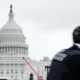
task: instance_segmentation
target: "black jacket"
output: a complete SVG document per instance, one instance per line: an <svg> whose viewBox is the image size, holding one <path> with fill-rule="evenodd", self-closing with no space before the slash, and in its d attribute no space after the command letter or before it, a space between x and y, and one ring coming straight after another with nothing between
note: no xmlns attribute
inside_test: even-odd
<svg viewBox="0 0 80 80"><path fill-rule="evenodd" d="M62 60L63 60L63 58L60 58L59 60L57 57L56 58L55 57L53 58L51 66L50 66L50 70L47 77L47 80L76 80L76 78L73 76L73 74L69 72L68 68L65 65ZM78 50L78 52L80 52L80 48L78 48L78 46L74 45L68 49L65 50L66 50L60 53L66 53L66 54L69 53L70 50L74 52L75 51ZM63 75L67 75L66 76L62 78ZM72 60L72 62L76 61L74 60L74 61ZM58 59L58 60L55 60L55 59ZM68 62L70 62L68 61ZM69 74L71 74L69 75ZM73 53L72 53L73 54ZM55 58L55 59L54 58ZM80 59L80 58L79 59ZM59 61L60 60L60 61ZM80 62L80 61L79 61ZM72 77L71 77L72 76Z"/></svg>

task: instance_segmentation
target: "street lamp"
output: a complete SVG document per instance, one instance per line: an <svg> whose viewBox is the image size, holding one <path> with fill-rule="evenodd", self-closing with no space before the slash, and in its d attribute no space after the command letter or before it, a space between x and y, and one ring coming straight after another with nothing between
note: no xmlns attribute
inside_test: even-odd
<svg viewBox="0 0 80 80"><path fill-rule="evenodd" d="M49 65L45 65L45 71L47 71L47 75L48 77L48 72L50 68L50 66Z"/></svg>

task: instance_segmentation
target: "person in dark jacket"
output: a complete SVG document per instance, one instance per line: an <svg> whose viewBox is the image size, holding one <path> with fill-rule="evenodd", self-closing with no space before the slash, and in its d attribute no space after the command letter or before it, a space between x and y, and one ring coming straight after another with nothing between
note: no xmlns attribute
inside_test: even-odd
<svg viewBox="0 0 80 80"><path fill-rule="evenodd" d="M78 26L73 32L73 42L74 42L73 46L69 48L62 51L61 51L54 56L52 62L51 67L50 65L50 70L47 77L47 80L79 80L80 78L80 74L79 76L80 72L80 26Z"/></svg>

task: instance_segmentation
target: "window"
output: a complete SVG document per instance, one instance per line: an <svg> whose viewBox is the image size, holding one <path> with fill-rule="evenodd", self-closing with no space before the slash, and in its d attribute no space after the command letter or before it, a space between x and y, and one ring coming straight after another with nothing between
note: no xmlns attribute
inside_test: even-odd
<svg viewBox="0 0 80 80"><path fill-rule="evenodd" d="M15 64L15 67L18 67L18 64Z"/></svg>
<svg viewBox="0 0 80 80"><path fill-rule="evenodd" d="M22 68L21 73L22 75L24 72Z"/></svg>
<svg viewBox="0 0 80 80"><path fill-rule="evenodd" d="M11 69L11 73L13 73L13 69Z"/></svg>
<svg viewBox="0 0 80 80"><path fill-rule="evenodd" d="M16 68L15 73L19 73L18 72Z"/></svg>
<svg viewBox="0 0 80 80"><path fill-rule="evenodd" d="M11 78L13 78L13 75L11 75Z"/></svg>
<svg viewBox="0 0 80 80"><path fill-rule="evenodd" d="M23 66L25 65L21 64L21 68L23 68Z"/></svg>
<svg viewBox="0 0 80 80"><path fill-rule="evenodd" d="M7 74L9 74L9 71L7 71Z"/></svg>
<svg viewBox="0 0 80 80"><path fill-rule="evenodd" d="M1 71L1 74L3 74L3 71Z"/></svg>
<svg viewBox="0 0 80 80"><path fill-rule="evenodd" d="M5 48L5 52L7 52L7 48Z"/></svg>
<svg viewBox="0 0 80 80"><path fill-rule="evenodd" d="M18 73L16 70L15 73Z"/></svg>
<svg viewBox="0 0 80 80"><path fill-rule="evenodd" d="M1 64L1 67L3 67L3 64Z"/></svg>

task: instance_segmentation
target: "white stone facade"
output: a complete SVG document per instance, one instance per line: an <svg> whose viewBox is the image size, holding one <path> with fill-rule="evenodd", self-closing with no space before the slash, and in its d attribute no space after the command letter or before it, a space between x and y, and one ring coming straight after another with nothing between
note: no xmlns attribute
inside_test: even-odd
<svg viewBox="0 0 80 80"><path fill-rule="evenodd" d="M47 58L43 58L45 59L41 61L35 61L30 59L28 55L28 45L26 43L26 39L20 26L17 24L16 23L14 20L14 15L12 11L12 4L10 7L9 18L8 22L1 28L0 33L0 77L7 77L11 79L9 80L29 80L30 74L31 73L33 73L34 75L34 80L37 80L37 78L34 72L32 71L28 64L27 65L23 59L24 56L26 59L31 65L37 73L41 76L42 76L43 80L46 80L46 76L45 65L50 65L51 61Z"/></svg>

